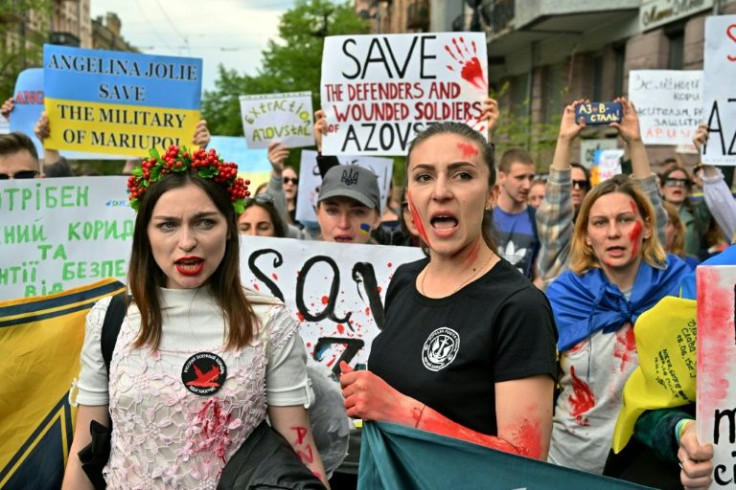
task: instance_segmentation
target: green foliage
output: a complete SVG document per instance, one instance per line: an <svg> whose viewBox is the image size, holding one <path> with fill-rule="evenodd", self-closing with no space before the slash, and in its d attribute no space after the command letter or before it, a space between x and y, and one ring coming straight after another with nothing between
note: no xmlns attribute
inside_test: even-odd
<svg viewBox="0 0 736 490"><path fill-rule="evenodd" d="M18 74L26 68L41 66L43 46L49 36L47 31L52 4L52 0L0 0L0 103L12 95ZM30 30L28 17L30 11L35 12L38 31Z"/></svg>
<svg viewBox="0 0 736 490"><path fill-rule="evenodd" d="M550 161L556 144L561 118L561 113L554 116L550 122L533 122L529 108L530 101L526 98L520 107L513 107L509 104L499 105L499 119L494 132L493 139L496 149L497 161L506 150L515 147L519 147L524 149L531 155L539 169L546 169ZM496 91L492 90L490 96L499 101L507 95L510 83L506 82ZM563 96L566 91L563 88Z"/></svg>
<svg viewBox="0 0 736 490"><path fill-rule="evenodd" d="M212 134L220 135L239 136L243 135L239 99L239 95L305 91L311 91L315 109L319 107L320 78L324 37L333 35L362 34L370 32L368 24L358 17L350 3L337 4L327 0L298 0L295 7L283 14L279 26L279 41L270 40L266 49L262 54L262 67L257 75L253 76L219 67L219 77L215 84L215 90L204 92L202 111ZM292 152L286 163L298 168L298 152Z"/></svg>

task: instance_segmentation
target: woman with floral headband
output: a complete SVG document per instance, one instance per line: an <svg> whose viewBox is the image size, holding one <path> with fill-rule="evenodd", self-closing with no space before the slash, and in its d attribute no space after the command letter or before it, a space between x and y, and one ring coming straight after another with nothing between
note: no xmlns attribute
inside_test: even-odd
<svg viewBox="0 0 736 490"><path fill-rule="evenodd" d="M229 459L267 415L274 429L286 438L306 466L325 483L324 471L314 443L306 408L314 399L307 380L305 347L284 304L241 287L239 272L239 239L235 215L242 211L247 189L232 163L223 163L213 150L188 153L172 146L162 157L155 152L135 170L128 183L132 207L137 211L128 277L132 299L125 315L109 366L109 379L101 348L101 329L110 299L100 300L88 314L78 387L77 424L62 488L92 488L77 455L91 440L90 425L93 420L107 427L113 421L111 452L103 473L108 488L215 488Z"/></svg>

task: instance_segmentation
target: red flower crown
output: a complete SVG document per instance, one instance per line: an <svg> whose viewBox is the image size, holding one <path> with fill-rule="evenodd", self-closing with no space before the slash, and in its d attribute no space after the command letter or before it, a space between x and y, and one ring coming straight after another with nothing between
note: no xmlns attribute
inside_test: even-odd
<svg viewBox="0 0 736 490"><path fill-rule="evenodd" d="M180 173L187 172L190 168L198 170L198 174L201 178L210 179L222 186L229 195L234 209L237 214L241 214L245 208L244 199L250 195L248 188L250 181L237 177L237 165L233 163L226 163L219 157L214 149L209 150L199 149L192 153L188 152L186 147L180 148L172 144L162 157L156 149L149 150L150 158L144 159L141 164L133 170L127 184L129 204L137 212L142 198L149 186L157 182L170 173Z"/></svg>

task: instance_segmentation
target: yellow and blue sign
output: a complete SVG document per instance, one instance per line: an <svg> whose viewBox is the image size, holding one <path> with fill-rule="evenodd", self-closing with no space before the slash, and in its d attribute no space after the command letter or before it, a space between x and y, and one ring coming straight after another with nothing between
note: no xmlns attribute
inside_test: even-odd
<svg viewBox="0 0 736 490"><path fill-rule="evenodd" d="M72 380L78 375L80 354L84 338L86 315L96 301L124 290L124 286L114 279L110 279L50 296L27 298L0 302L0 377L3 381L0 385L0 488L16 489L59 489L73 435L74 413L67 400Z"/></svg>
<svg viewBox="0 0 736 490"><path fill-rule="evenodd" d="M47 148L112 154L126 156L133 154L146 155L149 148L165 148L173 144L190 146L200 114L202 74L202 59L156 56L125 52L81 49L62 46L44 45L44 86L46 111L50 119L51 135L45 142Z"/></svg>

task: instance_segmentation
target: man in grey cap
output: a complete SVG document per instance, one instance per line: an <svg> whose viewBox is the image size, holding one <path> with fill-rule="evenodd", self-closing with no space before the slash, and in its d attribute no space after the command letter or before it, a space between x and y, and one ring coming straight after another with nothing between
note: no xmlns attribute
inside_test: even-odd
<svg viewBox="0 0 736 490"><path fill-rule="evenodd" d="M357 165L336 165L328 169L323 178L318 197L317 210L317 216L323 241L350 243L369 243L371 239L371 232L380 225L380 195L377 177L371 170Z"/></svg>

